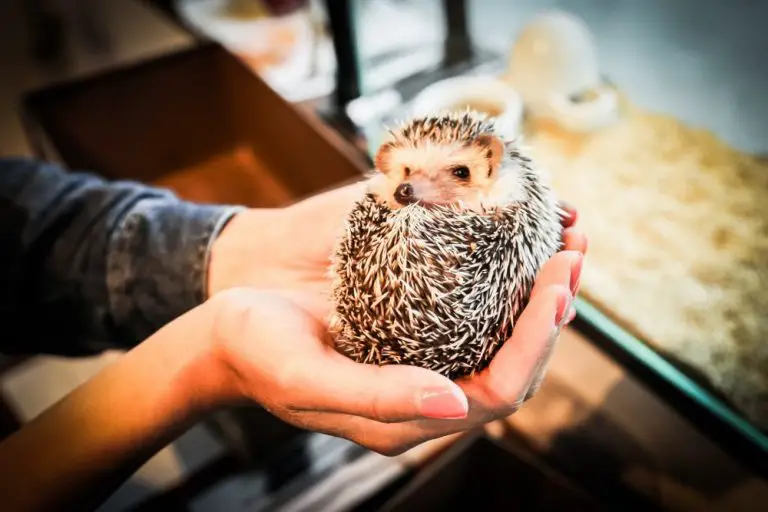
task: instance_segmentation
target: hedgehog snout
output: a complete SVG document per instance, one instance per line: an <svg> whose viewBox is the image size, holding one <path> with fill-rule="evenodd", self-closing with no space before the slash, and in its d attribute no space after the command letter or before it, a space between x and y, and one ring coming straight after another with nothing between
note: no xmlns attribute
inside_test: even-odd
<svg viewBox="0 0 768 512"><path fill-rule="evenodd" d="M404 206L412 203L416 201L416 199L413 186L409 183L402 183L397 186L394 195L395 200L400 204Z"/></svg>

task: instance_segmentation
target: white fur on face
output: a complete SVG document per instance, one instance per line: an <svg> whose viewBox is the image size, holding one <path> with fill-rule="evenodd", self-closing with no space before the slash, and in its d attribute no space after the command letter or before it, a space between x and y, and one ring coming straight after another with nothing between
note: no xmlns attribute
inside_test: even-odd
<svg viewBox="0 0 768 512"><path fill-rule="evenodd" d="M402 183L409 182L414 186L418 198L428 203L445 204L460 204L464 207L480 212L485 208L507 204L525 199L524 189L519 178L519 170L515 164L505 161L503 167L489 173L491 162L487 155L487 149L480 146L464 146L457 144L426 144L420 147L406 146L398 146L390 149L382 163L381 174L376 175L370 182L370 191L394 210L403 206L393 199L396 188ZM467 183L458 182L450 169L461 165L468 166L471 176Z"/></svg>
<svg viewBox="0 0 768 512"><path fill-rule="evenodd" d="M514 163L505 163L499 170L495 180L480 197L483 204L487 206L501 206L524 201L528 199L526 192L521 179L521 169Z"/></svg>
<svg viewBox="0 0 768 512"><path fill-rule="evenodd" d="M478 149L463 147L457 144L426 144L420 147L404 146L395 148L391 151L389 159L389 172L402 173L405 167L409 167L414 172L419 172L429 176L435 176L439 174L448 172L449 168L460 165L464 165L470 168L474 184L477 176L487 176L489 162Z"/></svg>
<svg viewBox="0 0 768 512"><path fill-rule="evenodd" d="M376 197L379 201L384 203L391 209L395 210L402 207L394 198L395 189L400 182L385 174L378 172L370 178L367 185L368 191Z"/></svg>

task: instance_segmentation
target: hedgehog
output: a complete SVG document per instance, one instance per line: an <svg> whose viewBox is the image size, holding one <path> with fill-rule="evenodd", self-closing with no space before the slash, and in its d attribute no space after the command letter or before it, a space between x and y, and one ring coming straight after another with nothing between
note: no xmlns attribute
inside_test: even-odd
<svg viewBox="0 0 768 512"><path fill-rule="evenodd" d="M516 140L504 140L488 116L469 110L414 118L389 131L390 137L377 149L372 173L366 177L366 189L345 219L344 230L333 251L331 266L333 308L328 326L335 349L358 363L412 365L435 371L453 380L485 369L511 332L529 298L538 271L561 247L563 213L543 173L537 169Z"/></svg>

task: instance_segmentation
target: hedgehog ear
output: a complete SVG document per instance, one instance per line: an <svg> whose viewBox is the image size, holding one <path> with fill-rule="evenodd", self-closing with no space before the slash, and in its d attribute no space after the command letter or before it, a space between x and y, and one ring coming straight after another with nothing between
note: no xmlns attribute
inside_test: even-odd
<svg viewBox="0 0 768 512"><path fill-rule="evenodd" d="M484 156L490 161L490 166L489 175L500 166L505 150L505 146L502 140L496 136L488 134L484 134L476 138L476 142L485 152Z"/></svg>
<svg viewBox="0 0 768 512"><path fill-rule="evenodd" d="M374 160L374 164L377 170L384 174L388 174L390 170L391 155L394 145L390 142L384 144L380 146L375 156Z"/></svg>

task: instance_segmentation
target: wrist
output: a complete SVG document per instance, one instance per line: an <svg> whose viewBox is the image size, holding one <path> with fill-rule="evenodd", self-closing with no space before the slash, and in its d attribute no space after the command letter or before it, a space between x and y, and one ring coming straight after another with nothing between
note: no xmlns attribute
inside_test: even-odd
<svg viewBox="0 0 768 512"><path fill-rule="evenodd" d="M207 265L206 300L222 291L244 285L259 287L267 286L275 263L280 261L280 238L284 231L286 220L285 210L281 208L268 209L250 209L239 212L232 216L213 241L211 247Z"/></svg>
<svg viewBox="0 0 768 512"><path fill-rule="evenodd" d="M168 324L125 356L125 362L140 370L144 376L157 375L158 396L162 396L160 411L170 411L173 420L187 426L213 411L227 404L232 393L228 380L218 357L215 331L216 305L211 300L185 314Z"/></svg>

